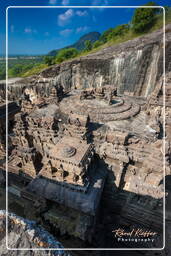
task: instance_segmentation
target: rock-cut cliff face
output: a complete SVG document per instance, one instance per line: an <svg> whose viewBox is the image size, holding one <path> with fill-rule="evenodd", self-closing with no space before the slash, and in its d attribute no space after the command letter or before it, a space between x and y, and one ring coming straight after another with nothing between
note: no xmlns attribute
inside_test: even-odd
<svg viewBox="0 0 171 256"><path fill-rule="evenodd" d="M99 87L105 84L111 84L117 87L120 94L122 94L126 91L134 95L147 97L152 92L163 73L163 34L163 30L159 30L148 35L131 40L124 43L109 47L97 52L75 60L56 65L45 70L40 74L45 78L53 77L56 85L60 84L64 87L68 89L72 87L79 88ZM171 70L171 24L166 27L166 72Z"/></svg>
<svg viewBox="0 0 171 256"><path fill-rule="evenodd" d="M11 250L6 249L6 212L0 209L0 249L1 255L6 256L40 256L69 256L70 254L66 252L61 243L57 241L54 237L40 226L37 225L36 222L27 220L12 213L8 213L8 237L7 241L8 246ZM50 248L55 250L47 250ZM23 251L23 248L28 250ZM14 250L17 248L19 250Z"/></svg>
<svg viewBox="0 0 171 256"><path fill-rule="evenodd" d="M48 96L50 92L50 88L53 86L63 86L67 91L74 88L83 89L81 88L99 87L108 84L110 84L117 87L119 94L129 93L131 95L147 97L151 94L158 83L163 73L163 64L164 34L162 29L150 34L116 45L105 48L95 53L56 65L50 67L44 70L38 75L26 79L16 80L14 82L10 80L8 84L9 92L9 100L19 100L25 86L33 86L36 92L42 96ZM171 24L166 26L166 42L165 46L166 56L166 60L165 65L166 69L166 73L171 71ZM0 81L0 96L4 98L5 96L5 81Z"/></svg>

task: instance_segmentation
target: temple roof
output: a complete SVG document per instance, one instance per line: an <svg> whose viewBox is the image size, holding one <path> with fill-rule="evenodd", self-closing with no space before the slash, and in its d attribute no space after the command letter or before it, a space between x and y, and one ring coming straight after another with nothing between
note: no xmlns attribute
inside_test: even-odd
<svg viewBox="0 0 171 256"><path fill-rule="evenodd" d="M88 144L84 141L77 138L64 136L56 145L55 145L50 149L48 153L50 157L73 164L78 166L81 162L84 157L85 157L87 153L91 151L92 147L90 144ZM71 148L71 149L75 148L74 153L75 154L71 154L70 157L66 156L66 154L64 154L66 148Z"/></svg>

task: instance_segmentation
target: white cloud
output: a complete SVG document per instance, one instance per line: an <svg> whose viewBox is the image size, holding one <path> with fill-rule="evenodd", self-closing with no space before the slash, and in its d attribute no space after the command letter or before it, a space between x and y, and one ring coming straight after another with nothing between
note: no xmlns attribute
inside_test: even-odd
<svg viewBox="0 0 171 256"><path fill-rule="evenodd" d="M88 12L86 10L82 11L81 10L75 11L72 9L68 9L67 11L63 13L58 16L58 25L60 26L64 26L69 23L70 19L75 15L79 16L80 17L84 17L88 15ZM63 4L64 2L65 1L65 4L67 1L69 2L68 0L64 0L63 0Z"/></svg>
<svg viewBox="0 0 171 256"><path fill-rule="evenodd" d="M26 28L25 27L24 32L28 34L32 33L32 29L30 28Z"/></svg>
<svg viewBox="0 0 171 256"><path fill-rule="evenodd" d="M14 25L11 25L10 28L10 32L13 33L14 33Z"/></svg>
<svg viewBox="0 0 171 256"><path fill-rule="evenodd" d="M87 16L88 14L86 10L82 11L79 10L77 11L76 12L77 15L82 17L83 16Z"/></svg>
<svg viewBox="0 0 171 256"><path fill-rule="evenodd" d="M57 2L57 0L49 0L49 4L51 5L55 5Z"/></svg>
<svg viewBox="0 0 171 256"><path fill-rule="evenodd" d="M60 30L60 35L65 36L67 36L72 33L73 30L71 29L65 29L61 31Z"/></svg>
<svg viewBox="0 0 171 256"><path fill-rule="evenodd" d="M66 6L67 5L68 5L70 1L68 0L62 0L62 5Z"/></svg>
<svg viewBox="0 0 171 256"><path fill-rule="evenodd" d="M37 32L37 30L36 29L32 29L29 27L27 27L24 29L24 33L29 34L33 34L31 33L36 34Z"/></svg>
<svg viewBox="0 0 171 256"><path fill-rule="evenodd" d="M89 27L85 26L81 27L78 27L76 30L77 34L78 33L86 32L87 31Z"/></svg>
<svg viewBox="0 0 171 256"><path fill-rule="evenodd" d="M59 26L63 26L67 24L71 18L72 16L73 18L74 12L72 9L68 9L65 13L59 15L58 18L58 24Z"/></svg>

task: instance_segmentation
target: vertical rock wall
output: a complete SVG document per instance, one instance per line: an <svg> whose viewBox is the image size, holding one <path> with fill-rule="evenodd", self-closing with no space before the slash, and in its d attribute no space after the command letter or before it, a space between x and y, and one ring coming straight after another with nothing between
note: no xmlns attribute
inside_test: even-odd
<svg viewBox="0 0 171 256"><path fill-rule="evenodd" d="M49 89L52 85L58 86L62 85L65 89L67 91L74 88L81 89L83 88L98 87L102 86L106 84L111 84L117 87L119 94L129 93L133 95L146 97L152 93L163 73L163 30L159 30L152 33L120 44L105 48L95 53L50 67L42 71L39 75L18 81L15 81L15 84L9 83L9 89L10 99L13 100L21 96L22 88L25 86L32 86L36 87L37 92L42 95L48 95ZM167 25L166 30L166 73L171 69L171 25ZM5 87L4 83L0 82L0 96L4 97L4 93Z"/></svg>

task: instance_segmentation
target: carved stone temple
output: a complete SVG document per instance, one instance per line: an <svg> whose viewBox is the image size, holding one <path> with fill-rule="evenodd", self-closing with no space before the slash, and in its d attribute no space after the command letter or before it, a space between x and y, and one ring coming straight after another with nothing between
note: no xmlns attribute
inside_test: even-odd
<svg viewBox="0 0 171 256"><path fill-rule="evenodd" d="M8 149L5 142L5 101L4 84L0 82L0 185L1 209L5 204L4 198L5 188L6 168L8 172L8 202L10 211L29 220L35 220L55 236L60 239L65 247L91 247L106 248L119 246L114 237L112 231L119 227L129 231L133 228L151 229L158 234L158 239L153 243L142 245L148 247L161 248L163 243L163 198L166 197L166 219L169 228L171 218L169 205L171 188L170 183L171 167L171 91L171 28L169 24L166 34L166 64L165 91L163 85L162 63L163 57L162 30L118 45L109 47L89 55L47 68L37 75L9 84L8 121ZM8 166L6 166L5 155L6 150L8 150ZM166 180L166 192L164 186L164 176ZM128 243L122 243L122 247L127 247ZM142 244L136 246L141 248Z"/></svg>

